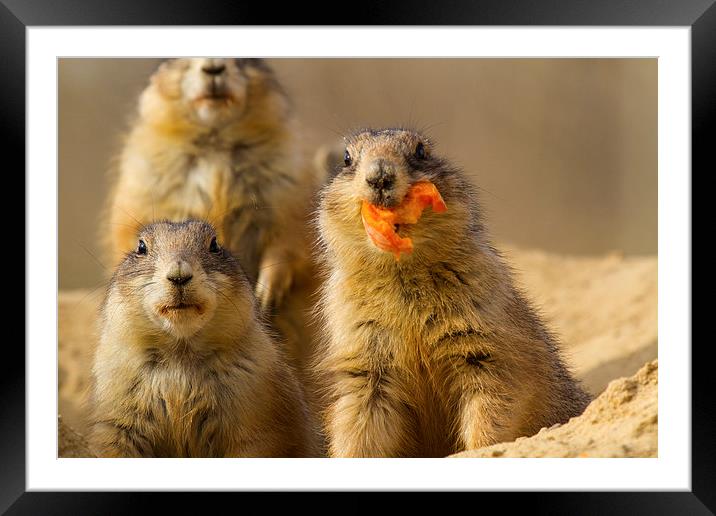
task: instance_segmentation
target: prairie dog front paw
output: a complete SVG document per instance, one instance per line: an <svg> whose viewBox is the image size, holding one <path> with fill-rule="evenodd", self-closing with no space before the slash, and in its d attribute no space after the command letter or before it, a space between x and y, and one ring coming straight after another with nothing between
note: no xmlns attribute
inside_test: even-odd
<svg viewBox="0 0 716 516"><path fill-rule="evenodd" d="M255 294L262 310L280 305L285 295L290 288L293 282L293 267L290 258L283 253L268 253L262 260L259 268L259 272L255 290Z"/></svg>

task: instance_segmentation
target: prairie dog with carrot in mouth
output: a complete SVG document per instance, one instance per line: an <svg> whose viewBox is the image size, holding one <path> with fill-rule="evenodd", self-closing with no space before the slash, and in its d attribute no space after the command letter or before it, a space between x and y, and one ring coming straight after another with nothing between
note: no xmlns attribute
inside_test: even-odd
<svg viewBox="0 0 716 516"><path fill-rule="evenodd" d="M101 335L93 365L93 424L91 441L97 456L114 457L302 457L319 455L318 434L295 374L278 347L258 319L258 309L248 281L236 259L219 242L213 227L202 221L152 223L140 231L135 249L126 254L111 280L101 312Z"/></svg>
<svg viewBox="0 0 716 516"><path fill-rule="evenodd" d="M344 167L323 190L318 218L322 259L326 276L320 309L327 340L316 359L316 371L324 378L326 393L325 427L330 455L342 457L388 457L441 456L534 434L542 427L564 422L581 413L590 400L561 359L557 341L514 283L509 268L491 244L474 190L461 172L435 153L433 144L420 133L403 129L364 130L347 139ZM432 184L439 194L446 210L426 208L416 222L395 224L376 237L368 236L375 229L366 217L366 207L385 214L398 209L418 184ZM410 242L403 252L387 252L389 245Z"/></svg>

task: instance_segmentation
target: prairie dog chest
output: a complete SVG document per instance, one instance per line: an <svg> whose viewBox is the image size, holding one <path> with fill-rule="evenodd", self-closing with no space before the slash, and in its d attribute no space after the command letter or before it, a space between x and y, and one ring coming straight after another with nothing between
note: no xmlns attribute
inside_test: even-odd
<svg viewBox="0 0 716 516"><path fill-rule="evenodd" d="M225 210L231 208L228 204L229 200L235 197L232 193L234 181L234 159L229 151L214 151L208 153L188 157L182 183L176 190L172 200L176 205L185 207L186 211L191 214L210 213L218 213L221 209Z"/></svg>
<svg viewBox="0 0 716 516"><path fill-rule="evenodd" d="M146 398L154 400L159 413L165 416L169 422L183 418L196 411L213 406L217 406L217 395L216 386L209 369L189 368L171 363L163 363L155 366L144 378L144 391Z"/></svg>
<svg viewBox="0 0 716 516"><path fill-rule="evenodd" d="M221 428L225 428L225 412L228 408L227 400L220 399L216 384L204 370L200 372L170 364L164 364L154 368L146 377L144 397L148 404L146 412L149 424L155 424L154 439L154 450L157 456L210 456L223 454L223 446L210 436Z"/></svg>
<svg viewBox="0 0 716 516"><path fill-rule="evenodd" d="M349 342L356 347L358 352L376 352L394 357L401 362L414 362L426 345L425 323L430 323L431 312L429 304L414 303L406 299L393 289L388 282L373 281L366 283L359 279L347 278L339 273L331 278L327 293L327 308L333 313L329 321L333 336L333 341L342 347Z"/></svg>
<svg viewBox="0 0 716 516"><path fill-rule="evenodd" d="M451 332L481 326L475 317L468 317L465 307L471 305L471 300L456 286L441 284L439 289L431 282L419 276L398 279L384 274L371 274L368 278L361 274L348 274L336 269L329 280L326 293L326 306L332 313L330 320L334 343L355 342L356 352L370 352L376 348L386 350L399 361L406 363L422 363L432 355L441 336Z"/></svg>
<svg viewBox="0 0 716 516"><path fill-rule="evenodd" d="M272 168L265 162L253 160L236 152L220 152L197 157L187 171L185 186L185 198L181 201L187 205L197 204L199 209L208 217L216 221L239 218L243 221L236 230L240 233L244 232L243 226L247 223L266 224L272 220L274 207L279 206L286 200L283 196L291 190L287 188L282 188L277 179L271 174Z"/></svg>

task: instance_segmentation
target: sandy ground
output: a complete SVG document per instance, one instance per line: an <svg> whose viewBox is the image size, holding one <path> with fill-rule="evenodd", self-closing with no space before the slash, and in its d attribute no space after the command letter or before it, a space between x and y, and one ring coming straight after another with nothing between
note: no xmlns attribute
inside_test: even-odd
<svg viewBox="0 0 716 516"><path fill-rule="evenodd" d="M546 429L536 436L467 453L471 456L657 456L656 430L657 368L655 360L657 356L657 257L624 257L616 253L597 257L578 257L562 256L504 246L504 255L514 267L518 282L541 310L550 327L560 336L567 361L590 392L599 396L583 415L558 428ZM59 292L59 410L63 421L60 426L60 456L74 456L85 453L81 436L87 432L86 398L93 345L96 340L96 315L103 293L102 287L93 290L74 290ZM615 382L604 392L610 382L618 378L635 377Z"/></svg>

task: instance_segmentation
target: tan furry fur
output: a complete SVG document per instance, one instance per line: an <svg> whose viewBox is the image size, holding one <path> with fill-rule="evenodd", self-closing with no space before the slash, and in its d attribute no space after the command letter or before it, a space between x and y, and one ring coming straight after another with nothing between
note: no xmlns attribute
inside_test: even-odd
<svg viewBox="0 0 716 516"><path fill-rule="evenodd" d="M101 313L101 336L93 365L93 426L91 441L97 456L112 457L303 457L320 455L317 432L296 377L279 348L258 319L258 310L247 280L236 260L223 248L211 245L215 230L205 222L191 221L182 223L157 223L146 226L139 234L147 253L130 252L115 270Z"/></svg>
<svg viewBox="0 0 716 516"><path fill-rule="evenodd" d="M216 226L221 239L241 262L253 285L262 307L278 306L299 275L311 275L306 266L309 256L305 227L311 198L317 187L310 161L306 159L299 137L300 132L287 97L272 71L261 59L230 59L188 58L168 60L161 65L140 97L138 115L126 139L118 164L107 209L106 242L114 264L135 247L138 229L149 221L165 219L179 221L194 217L208 220ZM209 74L204 70L221 66L223 72Z"/></svg>
<svg viewBox="0 0 716 516"><path fill-rule="evenodd" d="M320 309L327 339L317 358L315 370L326 381L327 405L325 421L330 456L373 457L442 456L536 433L540 428L563 422L581 413L590 400L561 360L557 343L523 295L515 287L508 267L492 246L484 226L474 190L462 173L434 154L431 142L416 132L398 129L360 132L347 140L350 162L323 191L318 221L326 279ZM447 204L447 213L435 214L428 208L416 225L399 227L399 235L412 237L415 251L396 262L392 254L378 250L367 237L360 214L362 200L393 207L400 202L411 184L421 180L433 181ZM380 169L390 174L389 189L378 193L368 185L366 177ZM426 153L422 159L416 151L420 143Z"/></svg>

